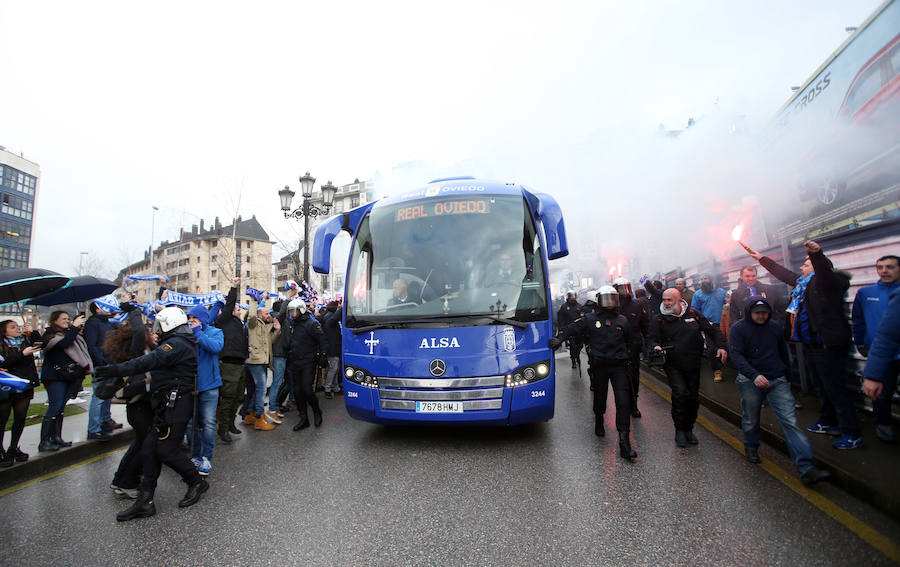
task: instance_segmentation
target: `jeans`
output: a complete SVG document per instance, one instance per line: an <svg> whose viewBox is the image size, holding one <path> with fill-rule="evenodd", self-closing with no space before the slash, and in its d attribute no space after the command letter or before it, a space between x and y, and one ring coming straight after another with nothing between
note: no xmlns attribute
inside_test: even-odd
<svg viewBox="0 0 900 567"><path fill-rule="evenodd" d="M284 379L286 360L284 357L273 357L272 361L273 375L272 384L269 391L269 410L274 412L277 411L278 406L277 397Z"/></svg>
<svg viewBox="0 0 900 567"><path fill-rule="evenodd" d="M332 357L328 357L328 361L329 365L326 377L325 386L325 392L340 392L342 388L342 376L339 368L340 364L340 356L336 356Z"/></svg>
<svg viewBox="0 0 900 567"><path fill-rule="evenodd" d="M197 402L197 413L194 422L194 438L192 457L197 459L204 457L211 460L215 444L216 424L216 412L218 404L219 388L215 388L199 392Z"/></svg>
<svg viewBox="0 0 900 567"><path fill-rule="evenodd" d="M88 434L94 433L98 433L102 431L102 423L111 419L111 400L102 400L96 396L96 390L98 386L103 381L93 381L92 386L93 394L89 405L88 428Z"/></svg>
<svg viewBox="0 0 900 567"><path fill-rule="evenodd" d="M792 460L801 476L814 467L812 450L806 435L798 425L795 413L795 401L788 382L785 377L769 379L770 386L765 389L758 388L751 379L739 373L736 382L741 397L742 415L742 425L745 447L749 449L758 449L760 442L760 413L763 400L767 400L785 436L785 440Z"/></svg>
<svg viewBox="0 0 900 567"><path fill-rule="evenodd" d="M255 387L249 409L258 416L262 416L265 411L265 403L267 372L267 364L249 364L248 368L253 380Z"/></svg>
<svg viewBox="0 0 900 567"><path fill-rule="evenodd" d="M52 417L62 416L67 401L80 391L81 381L47 381L45 385L48 397L48 407L45 416Z"/></svg>
<svg viewBox="0 0 900 567"><path fill-rule="evenodd" d="M846 369L847 351L847 346L830 347L819 345L805 345L806 353L811 365L815 370L813 377L818 381L817 386L819 391L821 404L818 422L826 425L839 426L843 434L854 436L861 436L855 408L851 394L845 383L847 375Z"/></svg>

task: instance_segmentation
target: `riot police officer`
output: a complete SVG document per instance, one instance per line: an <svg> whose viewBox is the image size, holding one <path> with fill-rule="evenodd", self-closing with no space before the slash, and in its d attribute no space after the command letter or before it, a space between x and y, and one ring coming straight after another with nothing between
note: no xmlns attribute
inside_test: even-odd
<svg viewBox="0 0 900 567"><path fill-rule="evenodd" d="M139 489L139 496L132 506L117 515L117 521L127 521L137 517L149 517L156 513L153 498L162 464L166 464L182 477L188 488L184 498L178 503L179 507L187 507L196 503L210 486L200 475L190 460L179 448L194 408L193 400L197 368L197 341L189 327L186 314L178 307L168 307L157 313L154 330L159 338L159 346L150 353L126 362L95 368L96 377L132 376L151 371L151 379L148 387L154 412L154 423L142 445L143 477Z"/></svg>
<svg viewBox="0 0 900 567"><path fill-rule="evenodd" d="M618 292L610 285L600 287L597 293L597 311L577 320L561 332L560 336L550 341L551 348L558 348L562 341L571 336L580 336L589 347L589 372L594 389L593 407L595 415L595 435L605 436L603 421L609 382L612 382L616 411L616 428L618 432L620 453L623 458L631 460L637 456L630 443L631 390L626 370L626 366L631 348L631 332L629 323L625 316L618 313L619 299Z"/></svg>
<svg viewBox="0 0 900 567"><path fill-rule="evenodd" d="M559 332L561 332L581 316L581 307L577 300L577 294L573 290L566 293L566 301L560 308L557 315L558 327ZM569 340L569 352L573 369L580 365L580 353L582 348L582 344L579 337L571 337Z"/></svg>
<svg viewBox="0 0 900 567"><path fill-rule="evenodd" d="M322 423L322 412L313 387L318 359L325 354L327 347L324 333L320 324L307 310L306 302L296 297L288 305L288 314L291 320L287 367L293 379L294 391L300 420L292 429L298 431L310 426L306 408L307 404L312 408L314 426L319 427Z"/></svg>
<svg viewBox="0 0 900 567"><path fill-rule="evenodd" d="M643 341L648 331L649 323L649 311L644 304L635 300L632 294L632 286L627 279L620 277L614 281L613 286L618 292L620 300L619 312L626 317L629 323L631 332L631 349L627 366L627 371L632 389L632 417L642 417L637 405L637 401L640 379L640 357L642 350Z"/></svg>

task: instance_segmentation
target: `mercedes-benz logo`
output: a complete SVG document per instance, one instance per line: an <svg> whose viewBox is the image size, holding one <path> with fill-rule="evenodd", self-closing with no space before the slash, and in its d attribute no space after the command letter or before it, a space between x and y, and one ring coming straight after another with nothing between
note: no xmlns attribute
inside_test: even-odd
<svg viewBox="0 0 900 567"><path fill-rule="evenodd" d="M443 375L446 371L446 365L444 361L440 359L433 359L430 364L430 371L433 376L439 377Z"/></svg>

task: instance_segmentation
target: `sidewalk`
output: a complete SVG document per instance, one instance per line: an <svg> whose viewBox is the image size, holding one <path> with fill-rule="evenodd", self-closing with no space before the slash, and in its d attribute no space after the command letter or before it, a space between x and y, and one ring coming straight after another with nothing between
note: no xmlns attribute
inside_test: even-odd
<svg viewBox="0 0 900 567"><path fill-rule="evenodd" d="M872 414L857 411L864 442L859 449L842 451L834 449L831 444L837 437L818 434L808 434L817 466L832 473L834 482L846 491L896 519L900 519L900 461L900 445L885 444L876 437ZM729 367L724 370L725 380L719 383L714 383L712 371L705 362L701 374L700 391L701 403L717 414L740 427L741 421L740 397L735 383L736 371ZM770 408L764 407L761 414L762 442L788 454L783 434ZM797 410L798 424L803 428L817 421L819 405L819 398L794 391L795 395L803 407ZM643 371L667 385L667 379L663 370L644 366ZM895 426L895 432L900 434L900 426Z"/></svg>
<svg viewBox="0 0 900 567"><path fill-rule="evenodd" d="M37 452L40 439L41 422L26 426L19 443L21 450L30 455L29 460L23 463L15 463L11 468L0 468L0 491L16 484L54 472L80 461L120 448L130 443L134 435L126 420L126 406L122 404L112 404L111 411L113 419L123 424L123 428L113 431L109 442L87 441L88 410L91 394L88 389L80 393L78 399L70 401L86 411L64 418L62 438L73 443L71 447L52 452ZM46 392L36 392L32 403L46 403ZM4 448L9 442L9 431L4 434Z"/></svg>

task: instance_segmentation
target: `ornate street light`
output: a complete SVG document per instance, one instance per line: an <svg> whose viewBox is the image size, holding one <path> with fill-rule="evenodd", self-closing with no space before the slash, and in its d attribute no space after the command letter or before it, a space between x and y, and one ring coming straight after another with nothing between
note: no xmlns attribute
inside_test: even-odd
<svg viewBox="0 0 900 567"><path fill-rule="evenodd" d="M323 208L310 204L316 179L307 172L299 178L303 200L301 206L291 212L291 202L296 193L287 186L278 191L282 210L285 218L304 219L304 231L303 248L304 252L303 279L309 283L309 218L327 214L331 207L336 190L330 181L322 186L323 202Z"/></svg>

